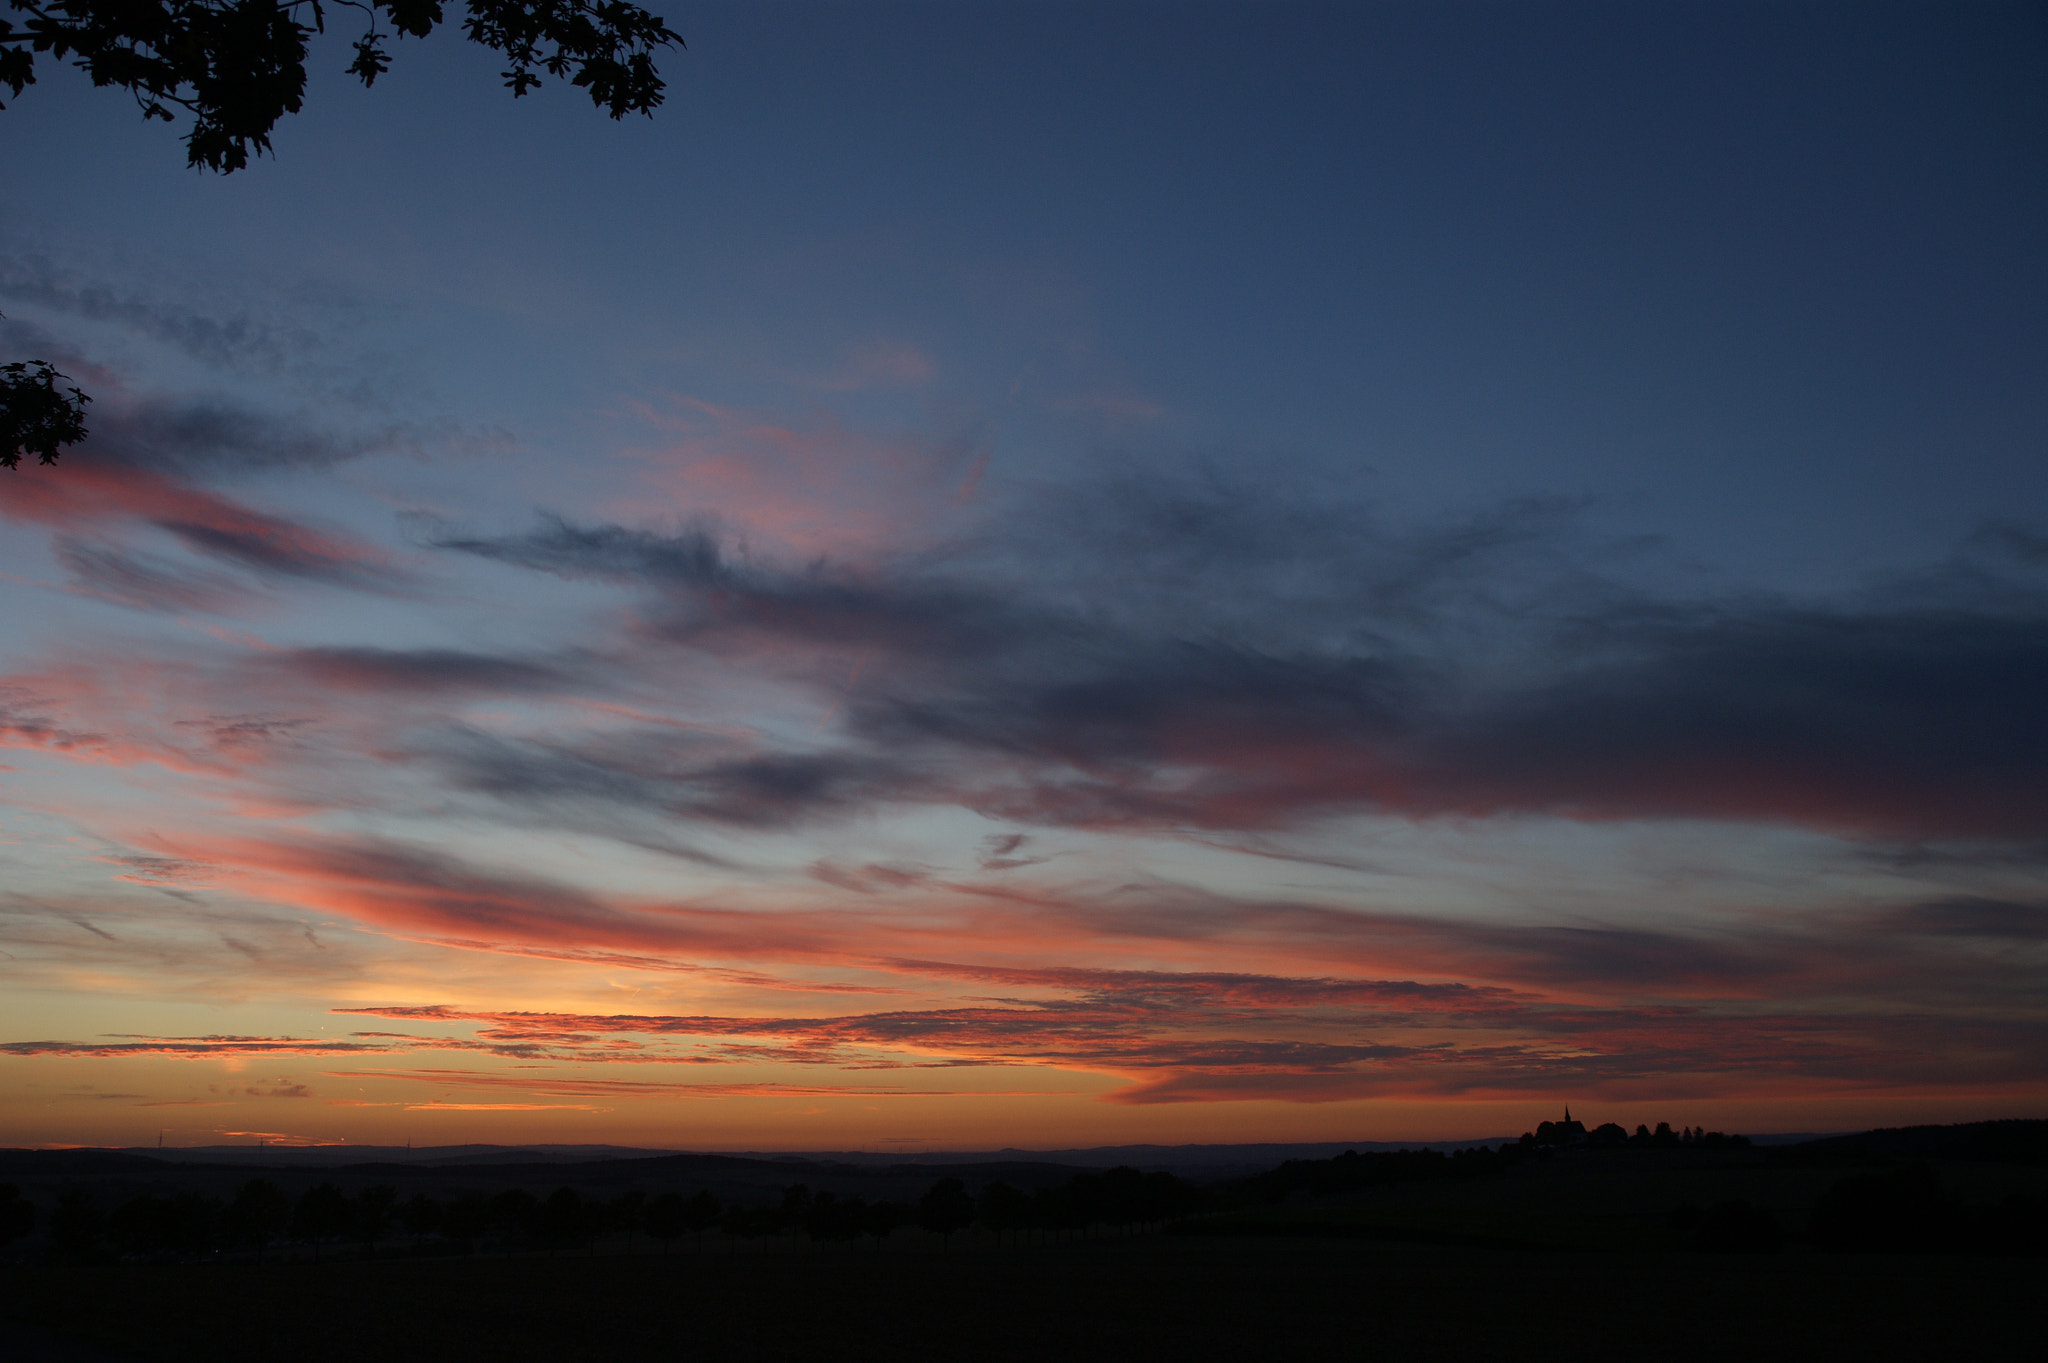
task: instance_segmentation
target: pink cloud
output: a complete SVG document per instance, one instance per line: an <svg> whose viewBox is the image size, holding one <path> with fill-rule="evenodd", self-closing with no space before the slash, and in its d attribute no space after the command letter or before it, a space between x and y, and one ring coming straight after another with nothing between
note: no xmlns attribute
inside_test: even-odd
<svg viewBox="0 0 2048 1363"><path fill-rule="evenodd" d="M406 576L389 555L353 537L312 527L261 511L178 479L139 468L83 462L66 468L62 477L19 480L0 501L0 515L64 530L78 530L125 522L145 522L170 533L191 550L267 574L382 589L399 586Z"/></svg>
<svg viewBox="0 0 2048 1363"><path fill-rule="evenodd" d="M877 437L852 431L819 414L806 426L679 397L667 409L639 408L639 416L674 437L669 445L637 453L654 500L643 494L609 508L619 518L642 522L653 507L686 517L710 517L732 528L752 550L805 559L827 556L857 564L880 561L957 528L961 499L981 479L984 455L972 433L946 440ZM901 356L891 362L902 368L912 363Z"/></svg>

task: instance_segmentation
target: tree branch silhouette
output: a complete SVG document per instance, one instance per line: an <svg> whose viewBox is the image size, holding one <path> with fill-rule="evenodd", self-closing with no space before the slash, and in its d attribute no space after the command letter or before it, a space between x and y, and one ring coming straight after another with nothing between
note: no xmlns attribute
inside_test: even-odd
<svg viewBox="0 0 2048 1363"><path fill-rule="evenodd" d="M37 79L37 61L69 61L99 86L124 88L136 100L145 120L176 121L181 111L193 120L185 138L189 165L229 175L271 150L271 133L281 118L302 110L309 38L324 31L328 8L358 10L367 24L346 70L369 88L389 69L391 36L423 38L448 19L439 0L5 0L19 20L0 18L0 82L17 100ZM631 112L649 116L664 100L665 86L652 60L656 49L685 45L660 17L624 0L466 0L465 37L507 57L503 81L516 99L543 84L543 75L567 79L616 121ZM85 438L85 393L56 387L66 377L43 360L0 366L0 466L16 469L25 453L53 465L61 448Z"/></svg>
<svg viewBox="0 0 2048 1363"><path fill-rule="evenodd" d="M86 437L85 406L92 400L76 387L58 388L58 381L69 378L47 362L38 360L0 365L0 468L17 469L24 455L35 454L41 464L55 465L62 447L76 443Z"/></svg>
<svg viewBox="0 0 2048 1363"><path fill-rule="evenodd" d="M390 67L390 36L424 38L448 18L441 0L36 0L7 0L23 21L0 20L0 81L17 98L36 81L36 59L70 60L96 84L129 90L145 118L175 122L174 108L193 116L186 138L188 164L230 174L271 149L270 133L283 116L301 111L309 38L324 31L328 7L360 11L367 25L346 71L369 87ZM663 102L665 87L652 61L656 49L684 44L660 17L624 0L468 0L462 28L469 39L506 56L505 84L517 98L543 84L542 74L566 78L616 120L634 112L648 115Z"/></svg>

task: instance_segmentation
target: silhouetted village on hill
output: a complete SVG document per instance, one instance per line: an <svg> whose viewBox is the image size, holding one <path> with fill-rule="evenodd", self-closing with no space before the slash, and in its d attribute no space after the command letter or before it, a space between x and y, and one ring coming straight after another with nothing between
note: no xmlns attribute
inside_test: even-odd
<svg viewBox="0 0 2048 1363"><path fill-rule="evenodd" d="M2016 1264L2048 1253L2048 1121L2016 1121L1890 1130L1771 1146L1693 1127L1584 1125L1567 1114L1515 1140L1456 1149L1352 1149L1328 1158L1290 1158L1252 1175L1204 1179L1169 1167L1091 1169L1024 1159L955 1164L879 1163L680 1154L602 1159L469 1150L464 1159L252 1168L217 1150L200 1159L100 1150L0 1151L0 1257L13 1264L4 1311L52 1325L55 1306L117 1273L127 1293L237 1293L236 1281L299 1294L331 1274L464 1274L462 1292L489 1295L580 1264L687 1262L740 1283L763 1263L817 1262L817 1273L887 1274L892 1262L973 1275L973 1264L1035 1264L1034 1274L1114 1261L1131 1272L1193 1255L1197 1277L1237 1255L1268 1266L1305 1252L1396 1254L1414 1272L1433 1255L1555 1259L1558 1254L1619 1256L1632 1265L1755 1261L1873 1263L1872 1255L1937 1255Z"/></svg>
<svg viewBox="0 0 2048 1363"><path fill-rule="evenodd" d="M1686 1127L1674 1133L1668 1122L1659 1122L1654 1129L1639 1123L1632 1134L1620 1124L1608 1122L1588 1131L1582 1123L1572 1118L1568 1106L1560 1122L1542 1121L1534 1132L1524 1133L1521 1140L1522 1147L1571 1148L1586 1146L1601 1148L1634 1147L1667 1147L1698 1144L1704 1147L1747 1147L1748 1138Z"/></svg>

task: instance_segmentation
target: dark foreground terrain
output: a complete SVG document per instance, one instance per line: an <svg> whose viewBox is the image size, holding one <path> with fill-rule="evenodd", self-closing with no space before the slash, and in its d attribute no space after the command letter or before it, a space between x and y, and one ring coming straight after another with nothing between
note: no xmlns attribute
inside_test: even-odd
<svg viewBox="0 0 2048 1363"><path fill-rule="evenodd" d="M0 1363L123 1359L458 1360L971 1360L1442 1359L1740 1363L1756 1359L1903 1360L2037 1357L2048 1311L2048 1121L2011 1121L1873 1132L1769 1150L1695 1131L1601 1146L1580 1130L1491 1150L1374 1152L1288 1161L1251 1177L1196 1185L1159 1170L1087 1171L1046 1163L881 1167L680 1156L539 1165L495 1162L434 1168L375 1163L288 1172L90 1151L0 1152L0 1235Z"/></svg>
<svg viewBox="0 0 2048 1363"><path fill-rule="evenodd" d="M1784 1357L1866 1360L2029 1356L2040 1340L2047 1275L2039 1259L1960 1256L1555 1253L1277 1237L1145 1236L1033 1247L811 1247L792 1249L295 1264L16 1268L7 1274L0 1313L120 1355L149 1359L465 1359L608 1360L642 1358L801 1360L1295 1359L1730 1360Z"/></svg>

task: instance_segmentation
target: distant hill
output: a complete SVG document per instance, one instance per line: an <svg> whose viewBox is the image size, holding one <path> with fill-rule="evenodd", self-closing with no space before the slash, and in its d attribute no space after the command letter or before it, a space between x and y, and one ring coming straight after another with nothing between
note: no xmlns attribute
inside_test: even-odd
<svg viewBox="0 0 2048 1363"><path fill-rule="evenodd" d="M50 1150L0 1149L0 1177L38 1177L145 1174L167 1169L167 1162L145 1156L107 1149L80 1148Z"/></svg>
<svg viewBox="0 0 2048 1363"><path fill-rule="evenodd" d="M756 1151L698 1152L597 1145L500 1146L479 1144L429 1147L344 1145L310 1146L221 1145L171 1148L138 1147L102 1152L174 1163L274 1169L335 1169L372 1164L444 1170L489 1166L584 1166L613 1161L641 1161L681 1156L803 1167L831 1166L864 1171L945 1165L951 1171L1020 1165L1096 1169L1127 1165L1146 1170L1165 1170L1199 1180L1231 1178L1262 1171L1290 1159L1328 1159L1344 1152L1428 1148L1448 1151L1478 1145L1499 1145L1512 1136L1459 1141L1409 1142L1353 1141L1339 1142L1158 1145L1128 1145L1050 1150L1003 1149L988 1151Z"/></svg>
<svg viewBox="0 0 2048 1363"><path fill-rule="evenodd" d="M1947 1159L2048 1166L2048 1119L2008 1119L1952 1125L1931 1125L1878 1129L1850 1135L1833 1136L1784 1147L1785 1154L1817 1156L1871 1156L1908 1159Z"/></svg>
<svg viewBox="0 0 2048 1363"><path fill-rule="evenodd" d="M354 1145L304 1147L229 1145L156 1149L0 1150L0 1178L144 1177L184 1170L219 1178L233 1171L371 1176L405 1181L434 1176L614 1184L638 1178L766 1187L804 1178L822 1186L957 1176L971 1180L999 1178L1025 1188L1063 1179L1076 1171L1125 1165L1169 1172L1202 1183L1252 1176L1291 1160L1324 1160L1343 1153L1425 1148L1448 1150L1508 1143L1509 1137L1459 1141L1128 1145L1050 1150L939 1151L693 1152L599 1145L386 1147ZM1947 1159L2048 1166L2048 1120L2013 1120L1919 1126L1822 1136L1756 1136L1754 1142L1786 1160Z"/></svg>
<svg viewBox="0 0 2048 1363"><path fill-rule="evenodd" d="M429 1147L342 1145L299 1146L238 1144L163 1148L130 1146L119 1153L179 1163L206 1163L244 1167L327 1168L366 1163L420 1165L514 1163L518 1164L585 1163L613 1159L633 1159L674 1154L670 1150L594 1145L558 1145L504 1146L481 1144Z"/></svg>

